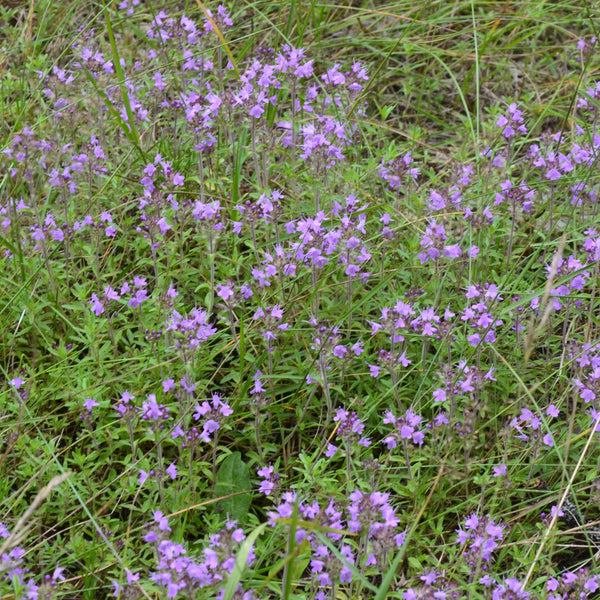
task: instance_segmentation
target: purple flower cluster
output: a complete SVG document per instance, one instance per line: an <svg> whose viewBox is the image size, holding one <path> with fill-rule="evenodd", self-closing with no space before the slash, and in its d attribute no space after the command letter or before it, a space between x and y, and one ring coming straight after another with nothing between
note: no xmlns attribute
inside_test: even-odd
<svg viewBox="0 0 600 600"><path fill-rule="evenodd" d="M400 299L395 305L381 308L379 320L369 320L372 336L380 332L386 334L390 343L389 350L382 348L376 356L378 364L369 364L370 374L374 377L378 377L383 367L393 374L399 365L405 368L412 362L408 357L406 352L409 339L414 339L422 343L426 340L433 339L437 340L449 337L454 327L454 319L455 315L448 306L440 316L432 306L420 309Z"/></svg>
<svg viewBox="0 0 600 600"><path fill-rule="evenodd" d="M143 170L144 175L140 181L143 187L143 196L138 199L139 216L142 223L138 227L138 231L143 232L144 237L149 237L154 249L158 248L157 235L164 237L171 228L167 221L169 208L174 212L179 209L179 203L171 190L184 185L185 178L180 173L173 171L171 163L163 158L161 154L157 154L152 163L148 163Z"/></svg>
<svg viewBox="0 0 600 600"><path fill-rule="evenodd" d="M517 108L517 104L513 102L509 105L505 114L500 115L495 125L502 130L502 135L507 139L514 137L518 132L524 135L527 134L527 129L525 125L522 111Z"/></svg>
<svg viewBox="0 0 600 600"><path fill-rule="evenodd" d="M39 72L40 84L43 86L42 93L48 102L51 103L55 118L57 120L65 116L65 108L70 107L68 113L72 113L74 109L69 103L68 97L63 94L74 87L74 75L54 64L51 73L47 73Z"/></svg>
<svg viewBox="0 0 600 600"><path fill-rule="evenodd" d="M367 206L360 205L354 194L345 197L344 205L336 200L330 214L319 210L314 217L307 217L286 223L285 228L289 236L296 235L290 241L277 252L284 264L282 271L284 275L296 275L297 267L292 265L304 264L311 273L321 270L335 259L334 264L342 265L344 274L350 278L359 278L364 282L371 274L363 269L372 257L366 241L366 216L363 212ZM271 271L271 276L276 274L277 269ZM270 263L275 266L275 260Z"/></svg>
<svg viewBox="0 0 600 600"><path fill-rule="evenodd" d="M164 426L164 422L168 420L170 409L163 404L159 404L155 394L149 394L143 403L140 411L141 419L144 420L149 421L151 429L162 429Z"/></svg>
<svg viewBox="0 0 600 600"><path fill-rule="evenodd" d="M533 411L527 408L523 408L519 417L515 417L510 421L510 425L517 433L517 437L525 442L535 448L539 447L540 442L549 447L554 446L553 435L548 431L544 433L544 419ZM545 419L548 423L552 419L557 418L560 412L554 404L550 404L545 412Z"/></svg>
<svg viewBox="0 0 600 600"><path fill-rule="evenodd" d="M405 415L398 418L389 410L386 410L383 420L383 424L390 424L394 427L394 431L385 438L383 442L389 450L395 449L399 443L403 444L407 441L411 441L414 445L422 445L424 441L426 431L423 427L424 418L408 409Z"/></svg>
<svg viewBox="0 0 600 600"><path fill-rule="evenodd" d="M547 580L545 594L541 596L536 596L525 590L522 582L513 577L504 579L499 581L488 573L484 575L477 581L481 586L478 591L481 597L493 600L568 600L572 598L578 598L583 600L592 596L599 587L599 579L597 575L590 575L589 570L583 568L575 572L564 572L560 578L551 577ZM409 588L403 592L403 600L448 600L459 597L459 585L454 581L448 580L445 572L427 571L420 578L422 584Z"/></svg>
<svg viewBox="0 0 600 600"><path fill-rule="evenodd" d="M373 335L381 331L387 334L391 345L402 343L406 340L405 336L411 333L426 337L441 338L440 334L447 333L443 323L450 321L455 315L448 308L442 317L437 315L434 308L428 307L418 311L409 303L399 300L395 305L381 308L379 321L369 321Z"/></svg>
<svg viewBox="0 0 600 600"><path fill-rule="evenodd" d="M255 253L256 261L261 263L251 267L252 285L260 289L272 287L274 281L281 283L288 279L308 274L314 279L329 264L338 264L347 278L366 281L371 273L364 268L372 258L367 241L365 206L359 205L355 196L351 194L343 202L334 201L331 212L317 211L314 217L305 217L284 223L287 240L280 239L278 224L275 233L278 242L268 245L273 249L263 250L263 260ZM262 194L256 202L249 201L236 207L241 215L241 220L232 221L232 231L237 234L249 227L255 247L257 243L257 236L263 227L270 229L273 221L278 219L278 202L283 196L273 193L269 196Z"/></svg>
<svg viewBox="0 0 600 600"><path fill-rule="evenodd" d="M445 402L446 400L476 394L480 392L488 381L497 381L494 377L494 367L491 367L486 371L467 365L466 361L462 360L454 368L449 365L443 365L440 375L444 381L444 386L433 390L433 396L434 402Z"/></svg>
<svg viewBox="0 0 600 600"><path fill-rule="evenodd" d="M279 473L276 473L272 465L268 465L257 470L257 475L262 478L259 488L259 492L268 496L272 494L276 497L278 492L280 476Z"/></svg>
<svg viewBox="0 0 600 600"><path fill-rule="evenodd" d="M171 438L177 441L182 449L188 449L192 456L201 443L208 444L214 442L217 431L221 430L227 419L233 412L228 403L222 401L220 395L215 393L210 402L206 401L196 405L192 423L186 427L181 423L177 423L173 428L171 432ZM181 387L185 389L183 382ZM190 386L187 386L189 392Z"/></svg>
<svg viewBox="0 0 600 600"><path fill-rule="evenodd" d="M510 179L507 179L500 183L500 192L496 192L495 201L496 205L506 203L513 208L513 212L518 207L522 208L523 212L530 213L535 196L535 190L530 189L523 180L516 186Z"/></svg>
<svg viewBox="0 0 600 600"><path fill-rule="evenodd" d="M15 135L8 147L4 149L0 157L11 178L18 184L19 180L27 182L29 187L47 188L49 194L56 192L65 204L69 196L92 192L92 183L107 173L106 156L98 139L93 134L87 144L76 146L72 143L59 145L39 136L28 127L24 127L20 134ZM0 227L10 238L17 233L21 247L35 252L53 247L57 244L74 241L76 234L84 238L83 233L86 226L92 226L97 230L104 229L105 237L114 237L116 231L110 211L101 211L95 220L90 214L74 219L63 207L62 216L58 217L59 206L38 205L37 200L30 200L29 205L21 196L18 200L10 196L5 204L0 204ZM40 170L45 174L39 178Z"/></svg>
<svg viewBox="0 0 600 600"><path fill-rule="evenodd" d="M141 4L141 0L123 0L119 3L118 8L120 10L124 10L129 17L135 13L135 8Z"/></svg>
<svg viewBox="0 0 600 600"><path fill-rule="evenodd" d="M222 32L233 24L222 5L215 16L205 18L204 29L197 26L184 14L180 19L170 18L162 11L156 15L147 33L150 40L159 40L180 57L184 74L184 90L175 100L168 94L170 83L161 70L155 72L155 90L163 94L161 104L184 114L197 139L195 149L206 154L214 148L216 138L212 131L216 122L235 118L250 121L255 137L261 135L256 124L262 124L278 105L282 89L292 89L291 114L283 114L276 120L277 128L282 132L281 147L285 148L301 140L303 151L300 157L306 160L323 160L328 168L343 158L343 150L351 141L354 127L339 116L340 108L349 110L352 102L363 89L362 82L369 80L365 68L357 62L344 73L337 64L321 76L322 85L312 85L313 61L304 59L304 50L284 45L279 53L270 60L254 58L233 86L214 86L211 80L215 77L223 81L223 74L217 72L217 66L207 51L210 45L204 40L209 32L214 31L213 21ZM304 115L303 124L299 125L296 115L302 111ZM153 50L148 58L157 58L158 52ZM323 114L328 107L334 115ZM317 102L322 112L318 112Z"/></svg>
<svg viewBox="0 0 600 600"><path fill-rule="evenodd" d="M456 592L458 584L448 580L445 572L430 569L426 569L419 579L422 582L417 585L409 587L403 592L402 596L404 600L445 600L449 598L453 598L457 596Z"/></svg>
<svg viewBox="0 0 600 600"><path fill-rule="evenodd" d="M139 308L149 297L147 288L148 284L146 278L135 276L132 282L124 282L118 292L109 285L105 287L101 299L97 294L92 293L91 298L88 302L91 306L91 310L97 316L104 314L106 310L111 304L120 300L127 300L127 306L134 309ZM176 298L178 293L172 285L171 285L164 296L170 300ZM116 317L119 312L113 312L111 316Z"/></svg>
<svg viewBox="0 0 600 600"><path fill-rule="evenodd" d="M173 461L164 471L160 469L152 469L149 471L142 469L139 470L138 482L140 486L144 484L149 477L152 477L160 482L167 478L174 480L178 478L178 473L176 464Z"/></svg>
<svg viewBox="0 0 600 600"><path fill-rule="evenodd" d="M236 550L246 537L242 529L238 527L235 521L228 521L224 529L210 537L209 542L203 550L201 558L189 556L183 544L174 542L169 538L171 531L168 518L159 509L154 514L154 522L143 540L154 545L157 558L156 569L149 578L166 591L166 598L177 598L180 594L190 597L195 597L197 590L209 587L220 593L234 568ZM247 564L251 564L255 558L252 550L248 553ZM244 600L250 600L255 595L248 593L243 595ZM115 587L115 596L119 592L118 583Z"/></svg>
<svg viewBox="0 0 600 600"><path fill-rule="evenodd" d="M568 278L569 281L551 289L550 293L552 297L553 306L554 310L560 310L563 306L563 302L560 298L567 298L573 293L581 292L588 282L590 278L590 272L585 268L586 264L572 255L565 259L561 258L553 265L547 265L548 276L554 275L561 279ZM581 308L581 300L575 299L573 303L577 308Z"/></svg>
<svg viewBox="0 0 600 600"><path fill-rule="evenodd" d="M463 592L459 584L448 577L448 573L444 571L427 570L420 576L421 584L409 588L403 592L403 600L449 600L460 597ZM522 582L515 578L507 578L499 582L489 574L485 574L478 581L481 587L477 590L481 598L492 600L543 600L535 596L524 590Z"/></svg>
<svg viewBox="0 0 600 600"><path fill-rule="evenodd" d="M595 401L600 393L600 343L591 344L587 343L571 352L571 356L580 368L581 376L573 378L573 383L580 393L580 397L587 404L594 401L593 407L596 405Z"/></svg>
<svg viewBox="0 0 600 600"><path fill-rule="evenodd" d="M248 199L243 204L239 204L235 207L239 212L241 216L241 221L233 221L233 228L234 233L238 234L248 227L254 232L256 227L263 221L266 226L273 221L277 222L282 213L281 202L285 196L278 190L274 190L269 193L262 192L255 201Z"/></svg>
<svg viewBox="0 0 600 600"><path fill-rule="evenodd" d="M570 354L575 363L578 367L578 371L576 375L572 380L573 386L578 390L580 399L584 400L585 404L590 405L589 411L592 426L600 417L600 406L597 400L600 394L600 343L587 343L573 348ZM596 431L600 433L600 426L596 426Z"/></svg>
<svg viewBox="0 0 600 600"><path fill-rule="evenodd" d="M342 344L342 337L337 326L331 327L328 322L320 321L316 319L311 319L310 324L314 331L312 338L311 348L318 356L320 361L325 365L326 371L331 369L330 362L335 359L342 361L347 360L347 356L351 353L358 357L362 354L364 350L361 342L356 342L352 345L346 344Z"/></svg>
<svg viewBox="0 0 600 600"><path fill-rule="evenodd" d="M468 341L472 347L478 347L482 342L493 343L496 341L495 329L503 324L503 321L495 318L491 312L490 303L499 302L503 300L496 285L494 284L485 283L484 285L474 285L468 286L465 295L468 300L477 299L477 301L467 306L463 311L460 318L473 332L467 335Z"/></svg>
<svg viewBox="0 0 600 600"><path fill-rule="evenodd" d="M166 332L172 332L175 339L175 346L182 349L194 351L205 341L217 332L216 328L210 324L207 311L202 309L194 308L187 317L182 315L174 309L170 318L167 323Z"/></svg>
<svg viewBox="0 0 600 600"><path fill-rule="evenodd" d="M25 550L17 546L13 546L8 552L4 552L0 558L0 573L2 573L0 580L11 587L9 589L18 589L21 593L20 598L26 598L29 600L40 600L52 597L54 593L57 583L65 581L64 568L57 565L51 575L46 575L41 585L36 584L34 578L30 576L30 570L22 565L26 554ZM0 539L6 539L10 537L10 532L4 523L0 522Z"/></svg>
<svg viewBox="0 0 600 600"><path fill-rule="evenodd" d="M233 412L229 404L223 401L218 393L214 393L211 400L197 403L190 423L186 426L183 418L171 426L173 420L171 408L165 403L159 402L156 394L149 394L141 406L136 406L133 401L136 397L126 390L112 407L125 422L128 430L133 455L135 451L134 431L145 421L149 423L149 428L156 433L167 427L171 427L171 438L183 450L188 450L191 461L199 445L213 443L217 432L222 429L228 418ZM183 400L190 400L193 396L195 386L186 375L177 384L172 378L162 382L163 390L162 398L167 398L167 394L171 393ZM161 479L168 476L172 480L177 478L177 465L173 462L165 469L158 468L149 470L140 469L139 483L144 483L149 475ZM85 405L93 409L91 403Z"/></svg>
<svg viewBox="0 0 600 600"><path fill-rule="evenodd" d="M591 575L588 568L582 568L574 572L564 572L559 579L554 577L549 578L546 584L546 591L549 593L546 600L568 600L572 598L586 599L600 589L600 575Z"/></svg>
<svg viewBox="0 0 600 600"><path fill-rule="evenodd" d="M504 525L498 524L488 515L481 517L474 513L465 519L464 526L456 530L457 534L457 538L456 543L463 547L462 555L471 567L479 568L481 561L485 563L490 561L495 550L499 547L499 543L503 540L506 529Z"/></svg>
<svg viewBox="0 0 600 600"><path fill-rule="evenodd" d="M379 176L388 183L390 189L394 190L402 187L404 180L415 182L419 174L419 168L411 166L414 162L410 151L403 156L400 156L395 159L386 162L382 160L379 170Z"/></svg>
<svg viewBox="0 0 600 600"><path fill-rule="evenodd" d="M480 580L480 583L486 588L490 590L492 600L529 600L530 598L533 600L531 594L525 590L522 582L515 578L506 578L501 582L497 582L496 579L488 575L484 575Z"/></svg>
<svg viewBox="0 0 600 600"><path fill-rule="evenodd" d="M372 444L371 440L362 434L365 428L364 423L360 420L355 412L351 412L340 407L333 419L338 424L336 430L336 437L343 441L347 447L355 446L368 447ZM333 444L329 443L326 452L327 457L333 457L339 448Z"/></svg>
<svg viewBox="0 0 600 600"><path fill-rule="evenodd" d="M9 145L1 152L8 162L8 172L11 178L16 179L22 177L27 180L36 180L36 168L41 167L46 173L45 183L52 188L63 188L72 196L78 189L78 181L84 182L89 181L89 175L99 176L107 172L105 153L97 137L91 134L88 144L77 146L72 143L60 144L39 136L30 127L26 126L13 137Z"/></svg>
<svg viewBox="0 0 600 600"><path fill-rule="evenodd" d="M267 351L270 352L274 351L273 344L277 338L275 331L286 331L290 324L281 322L283 317L283 310L277 305L263 308L259 307L255 312L252 318L253 321L259 321L259 326L262 331L262 335L267 344Z"/></svg>
<svg viewBox="0 0 600 600"><path fill-rule="evenodd" d="M224 208L219 200L211 200L207 202L196 200L191 210L191 214L193 218L200 230L205 230L209 232L223 231L224 227L222 212Z"/></svg>
<svg viewBox="0 0 600 600"><path fill-rule="evenodd" d="M425 232L421 238L420 245L424 250L418 256L420 263L424 264L430 261L437 263L440 258L445 257L452 259L461 257L464 253L468 258L476 258L479 252L478 248L473 245L463 251L458 244L446 244L447 236L445 228L442 224L438 223L435 218L431 218L426 228Z"/></svg>
<svg viewBox="0 0 600 600"><path fill-rule="evenodd" d="M307 539L310 545L311 553L310 568L313 582L316 589L315 598L325 600L329 596L324 588L330 588L336 582L348 583L354 580L350 565L363 570L366 566L382 568L390 552L404 544L405 533L399 530L399 520L389 502L389 494L377 492L366 493L355 489L343 506L331 499L326 503L301 501L294 492L283 493L283 502L268 513L271 525L276 526L278 519L289 519L293 513L295 503L303 521L317 524L336 531L324 534L338 550L339 554L333 552L313 530L300 528L295 531L298 544ZM343 533L346 528L359 537L363 552L357 554L354 544L349 544Z"/></svg>

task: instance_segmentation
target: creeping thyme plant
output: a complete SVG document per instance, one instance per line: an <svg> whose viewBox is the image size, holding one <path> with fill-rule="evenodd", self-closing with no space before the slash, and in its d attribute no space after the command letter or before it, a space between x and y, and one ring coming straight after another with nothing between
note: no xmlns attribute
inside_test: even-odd
<svg viewBox="0 0 600 600"><path fill-rule="evenodd" d="M0 369L0 596L13 599L72 598L306 599L401 598L567 599L597 597L600 499L600 231L598 174L600 81L595 14L558 0L547 3L466 1L317 3L120 1L0 3L0 112Z"/></svg>

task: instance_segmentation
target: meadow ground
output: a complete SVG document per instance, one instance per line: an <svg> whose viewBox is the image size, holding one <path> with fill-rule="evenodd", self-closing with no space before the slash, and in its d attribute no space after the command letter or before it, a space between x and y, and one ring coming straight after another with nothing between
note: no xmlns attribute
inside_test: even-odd
<svg viewBox="0 0 600 600"><path fill-rule="evenodd" d="M0 3L0 366L0 596L2 600L47 598L334 599L557 599L598 597L600 533L600 234L598 170L600 88L597 2L486 0L256 2L29 0Z"/></svg>

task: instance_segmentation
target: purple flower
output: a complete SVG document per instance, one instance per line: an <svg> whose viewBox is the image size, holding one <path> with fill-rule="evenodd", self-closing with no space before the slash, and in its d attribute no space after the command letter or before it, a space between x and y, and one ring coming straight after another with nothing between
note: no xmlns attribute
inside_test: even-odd
<svg viewBox="0 0 600 600"><path fill-rule="evenodd" d="M260 484L259 491L267 496L274 492L276 486L279 479L279 474L274 473L274 467L271 465L258 469L257 473L262 479Z"/></svg>
<svg viewBox="0 0 600 600"><path fill-rule="evenodd" d="M464 529L461 528L457 529L457 544L467 547L463 554L472 564L476 564L480 559L487 563L491 558L492 554L497 548L504 535L505 527L496 523L488 516L479 517L477 514L472 514L465 520Z"/></svg>
<svg viewBox="0 0 600 600"><path fill-rule="evenodd" d="M410 410L406 411L405 415L398 418L389 410L384 412L383 424L393 424L395 431L384 439L383 442L389 449L393 449L406 440L416 445L420 445L424 442L423 418Z"/></svg>
<svg viewBox="0 0 600 600"><path fill-rule="evenodd" d="M404 180L409 182L416 181L419 174L419 168L410 166L414 161L411 156L410 150L403 157L399 157L394 160L382 162L379 170L379 174L381 178L388 182L390 189L399 189L402 185ZM386 225L392 220L388 215L389 220Z"/></svg>
<svg viewBox="0 0 600 600"><path fill-rule="evenodd" d="M99 403L95 401L95 400L91 398L84 399L83 406L91 415L93 408L99 406Z"/></svg>
<svg viewBox="0 0 600 600"><path fill-rule="evenodd" d="M508 106L507 115L500 115L496 123L496 126L502 129L502 134L507 140L516 134L517 130L523 134L527 134L527 129L523 122L522 112L518 109L516 103L512 103Z"/></svg>
<svg viewBox="0 0 600 600"><path fill-rule="evenodd" d="M105 309L103 304L95 293L92 293L91 300L87 302L92 305L91 308L92 312L97 316L99 316L105 312Z"/></svg>
<svg viewBox="0 0 600 600"><path fill-rule="evenodd" d="M177 343L180 348L184 342L189 348L193 350L199 347L201 342L205 341L218 331L208 321L208 315L206 311L195 308L186 318L174 309L170 319L167 324L166 330L174 332L181 341Z"/></svg>
<svg viewBox="0 0 600 600"><path fill-rule="evenodd" d="M177 469L175 463L171 463L167 469L166 470L167 475L174 481L177 477Z"/></svg>
<svg viewBox="0 0 600 600"><path fill-rule="evenodd" d="M370 376L377 378L381 370L381 367L376 365L373 365L369 364L368 366L370 371Z"/></svg>
<svg viewBox="0 0 600 600"><path fill-rule="evenodd" d="M12 386L17 390L18 390L24 385L25 381L19 376L10 380L9 383Z"/></svg>
<svg viewBox="0 0 600 600"><path fill-rule="evenodd" d="M506 477L507 471L507 466L504 464L500 464L493 467L493 476L497 478L498 477Z"/></svg>
<svg viewBox="0 0 600 600"><path fill-rule="evenodd" d="M446 400L447 396L446 392L443 388L439 388L435 390L434 389L433 395L435 403L436 402L443 402Z"/></svg>
<svg viewBox="0 0 600 600"><path fill-rule="evenodd" d="M370 439L361 435L365 427L364 423L358 418L355 412L350 412L342 408L339 409L334 417L334 422L339 422L339 425L336 431L336 437L344 439L349 443L353 443L363 447L367 447L371 445Z"/></svg>
<svg viewBox="0 0 600 600"><path fill-rule="evenodd" d="M338 447L330 443L328 443L326 453L325 451L325 455L327 458L331 458L334 456L338 449Z"/></svg>
<svg viewBox="0 0 600 600"><path fill-rule="evenodd" d="M163 426L162 421L169 419L169 408L167 408L162 404L157 403L156 394L150 394L145 402L142 403L141 414L142 419L152 421L151 429L157 426L161 429Z"/></svg>
<svg viewBox="0 0 600 600"><path fill-rule="evenodd" d="M170 378L162 382L163 390L164 394L172 390L176 389L176 385L173 379L171 378Z"/></svg>
<svg viewBox="0 0 600 600"><path fill-rule="evenodd" d="M225 422L226 418L234 413L228 403L223 402L218 394L213 393L211 402L206 401L196 405L196 411L192 417L197 421L204 419L202 430L198 437L206 443L210 443L214 438L213 434L221 428L221 424Z"/></svg>
<svg viewBox="0 0 600 600"><path fill-rule="evenodd" d="M157 524L159 530L164 531L171 531L171 528L169 527L168 518L163 515L162 511L156 510L153 515L154 520Z"/></svg>
<svg viewBox="0 0 600 600"><path fill-rule="evenodd" d="M228 300L234 296L234 292L233 288L227 285L218 285L217 288L217 295L227 302Z"/></svg>
<svg viewBox="0 0 600 600"><path fill-rule="evenodd" d="M133 308L138 308L142 303L148 299L147 291L144 289L138 289L131 298L128 303L128 307L129 306Z"/></svg>

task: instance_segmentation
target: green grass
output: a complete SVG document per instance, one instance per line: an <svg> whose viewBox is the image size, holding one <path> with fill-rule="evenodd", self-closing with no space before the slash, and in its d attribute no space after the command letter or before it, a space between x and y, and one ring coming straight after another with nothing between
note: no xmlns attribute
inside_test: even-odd
<svg viewBox="0 0 600 600"><path fill-rule="evenodd" d="M458 598L595 597L600 490L596 387L598 358L598 233L595 99L589 96L598 76L598 54L579 51L577 43L597 35L598 10L594 3L515 1L236 3L229 6L233 27L216 20L217 4L147 1L129 15L115 3L40 2L0 10L0 367L5 380L0 390L0 562L0 598L104 598L120 588L120 598L284 598L431 598L436 591ZM279 74L262 99L244 104L242 91L253 61L272 64L287 47L303 48L315 71L305 79ZM153 19L187 16L203 29L210 8L213 29L189 39L191 20L164 43L145 34ZM488 525L489 557L456 537L472 514ZM325 84L322 77L337 64L348 80L357 61L369 71L358 91ZM344 154L334 161L304 154L310 124ZM514 101L523 114L526 132L505 138L498 123ZM532 207L497 199L507 178L533 192ZM395 160L420 172L394 188L381 175L381 167ZM163 552L185 548L189 579L175 577ZM422 419L392 445L393 418L410 418L410 411ZM440 224L445 231L438 258L419 259ZM272 466L276 475L270 494L261 493L259 469ZM556 180L548 177L552 156L562 151ZM557 519L550 507L565 504L567 515ZM82 60L84 46L103 60ZM222 294L222 286L235 288L233 300ZM104 302L107 285L119 298ZM396 517L382 524L388 504ZM576 188L585 198L578 204L571 201ZM211 63L193 71L190 61ZM171 529L156 529L163 516ZM504 157L500 167L487 157Z"/></svg>

